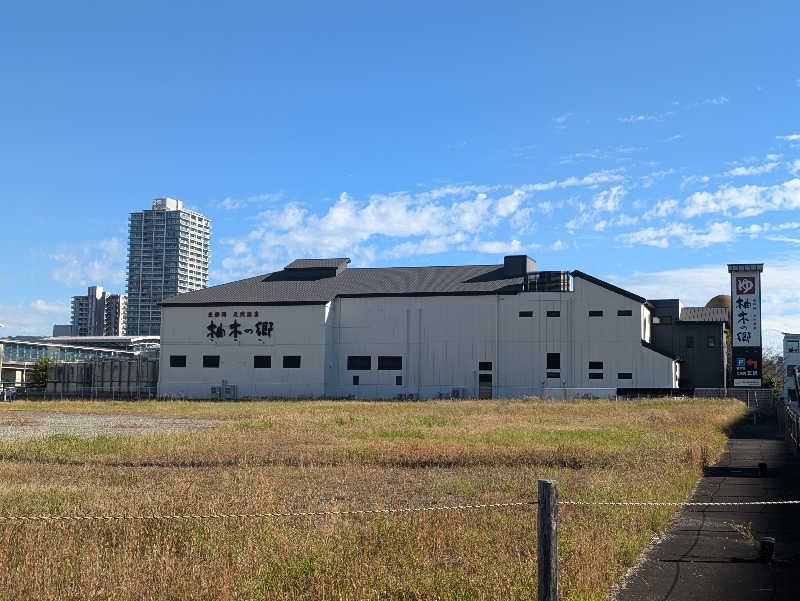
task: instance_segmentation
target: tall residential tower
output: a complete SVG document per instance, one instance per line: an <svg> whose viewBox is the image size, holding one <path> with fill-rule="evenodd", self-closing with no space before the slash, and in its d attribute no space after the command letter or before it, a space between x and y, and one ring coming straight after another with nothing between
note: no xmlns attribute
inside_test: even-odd
<svg viewBox="0 0 800 601"><path fill-rule="evenodd" d="M129 223L128 269L127 276L128 303L127 312L127 334L131 336L160 335L161 300L170 296L207 287L210 249L210 220L203 215L183 208L182 201L169 198L154 198L151 209L131 213Z"/></svg>
<svg viewBox="0 0 800 601"><path fill-rule="evenodd" d="M88 295L73 296L71 307L71 336L121 336L125 334L126 312L126 295L108 293L102 286L93 286L88 288Z"/></svg>

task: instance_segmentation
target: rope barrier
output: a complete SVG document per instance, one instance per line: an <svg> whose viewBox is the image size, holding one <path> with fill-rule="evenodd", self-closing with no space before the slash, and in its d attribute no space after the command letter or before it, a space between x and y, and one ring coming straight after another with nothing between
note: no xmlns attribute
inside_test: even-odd
<svg viewBox="0 0 800 601"><path fill-rule="evenodd" d="M351 510L250 513L173 514L128 515L78 515L0 516L0 522L38 522L61 521L144 521L231 519L256 519L286 517L309 517L409 513L504 508L537 505L538 501L534 501L482 504L470 504L442 506L411 507ZM581 506L603 506L696 507L798 505L800 500L779 500L777 501L719 502L671 502L619 501L559 501L558 505Z"/></svg>

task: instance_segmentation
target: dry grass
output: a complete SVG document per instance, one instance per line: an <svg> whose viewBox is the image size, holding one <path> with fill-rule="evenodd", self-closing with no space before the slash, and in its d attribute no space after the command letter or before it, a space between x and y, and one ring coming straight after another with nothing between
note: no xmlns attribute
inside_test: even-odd
<svg viewBox="0 0 800 601"><path fill-rule="evenodd" d="M726 428L744 412L736 401L695 399L628 402L582 401L561 403L530 401L395 403L327 402L179 403L14 403L13 408L240 419L205 433L162 436L105 436L84 440L65 435L0 445L0 514L73 514L258 512L506 502L535 498L537 478L558 479L561 499L682 500L691 491L704 462L716 460L724 445ZM370 516L191 522L37 523L0 525L0 588L7 599L525 599L536 598L536 510L529 508ZM560 507L560 551L562 592L564 599L600 599L634 561L653 533L664 529L673 512L671 508L576 508ZM13 418L13 411L0 411L0 420Z"/></svg>

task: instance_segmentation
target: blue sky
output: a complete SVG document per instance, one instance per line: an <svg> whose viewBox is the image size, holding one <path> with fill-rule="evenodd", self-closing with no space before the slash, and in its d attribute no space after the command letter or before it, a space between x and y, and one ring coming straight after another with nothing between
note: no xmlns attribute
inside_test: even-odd
<svg viewBox="0 0 800 601"><path fill-rule="evenodd" d="M580 269L649 297L678 297L693 305L729 290L727 262L764 262L764 327L800 331L800 55L795 39L800 7L795 3L614 3L421 3L135 3L126 7L81 2L4 5L0 19L0 189L3 228L0 264L0 319L3 335L49 333L52 323L68 323L69 298L95 283L123 292L128 212L148 208L153 197L169 195L212 218L212 284L277 269L297 257L350 256L354 266L496 263L506 254L529 253L542 269Z"/></svg>

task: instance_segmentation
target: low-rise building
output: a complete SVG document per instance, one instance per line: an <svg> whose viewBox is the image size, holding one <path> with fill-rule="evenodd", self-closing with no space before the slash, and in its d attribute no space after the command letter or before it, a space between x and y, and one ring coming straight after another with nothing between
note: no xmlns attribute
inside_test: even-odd
<svg viewBox="0 0 800 601"><path fill-rule="evenodd" d="M533 395L555 398L581 396L614 397L619 389L675 389L680 385L681 358L658 347L653 340L655 306L644 298L582 272L537 272L535 260L524 256L510 256L500 265L348 269L349 259L296 260L277 272L167 298L162 304L161 349L158 395L193 398L228 397L350 397L370 399L459 397L512 398Z"/></svg>

